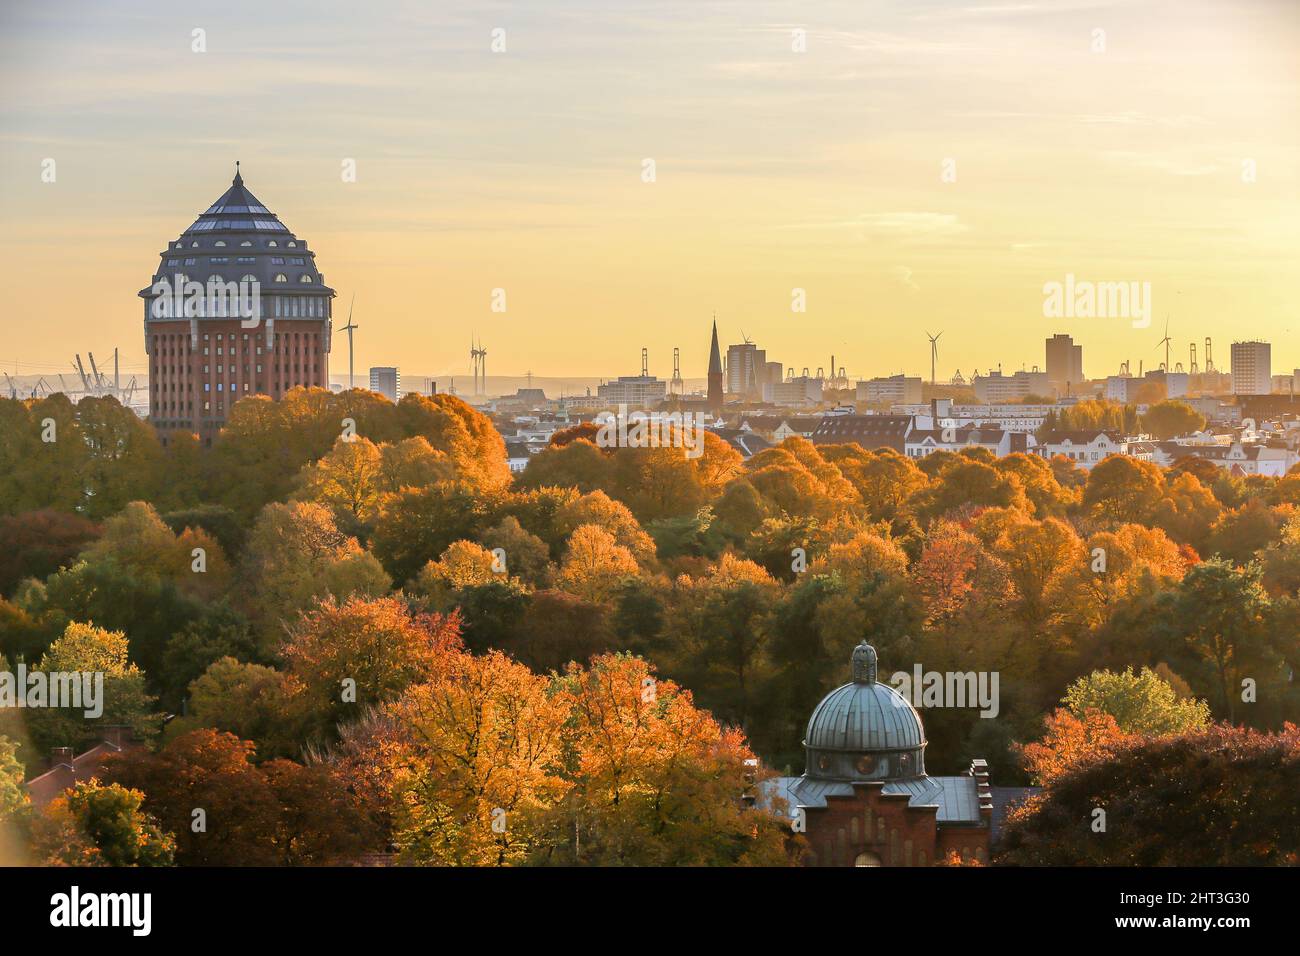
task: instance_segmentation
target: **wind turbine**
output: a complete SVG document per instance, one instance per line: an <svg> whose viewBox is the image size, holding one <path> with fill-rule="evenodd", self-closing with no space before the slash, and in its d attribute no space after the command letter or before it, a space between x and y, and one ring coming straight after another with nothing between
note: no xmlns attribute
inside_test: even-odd
<svg viewBox="0 0 1300 956"><path fill-rule="evenodd" d="M931 384L933 387L936 383L937 344L937 342L944 331L932 336L927 330L926 334L929 339L931 346L931 363L932 367L931 372Z"/></svg>
<svg viewBox="0 0 1300 956"><path fill-rule="evenodd" d="M354 388L354 364L353 333L359 326L353 324L352 319L353 306L355 302L355 292L349 305L348 323L337 331L345 331L348 333L349 347L349 389Z"/></svg>
<svg viewBox="0 0 1300 956"><path fill-rule="evenodd" d="M1170 353L1171 339L1168 335L1169 325L1168 317L1166 318L1165 335L1157 344L1157 349L1164 344L1166 355L1165 362L1163 367L1166 372L1171 372L1170 361Z"/></svg>

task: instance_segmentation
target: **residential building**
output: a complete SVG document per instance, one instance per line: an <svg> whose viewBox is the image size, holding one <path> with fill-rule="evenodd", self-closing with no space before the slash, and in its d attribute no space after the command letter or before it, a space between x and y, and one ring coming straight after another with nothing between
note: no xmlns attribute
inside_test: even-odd
<svg viewBox="0 0 1300 956"><path fill-rule="evenodd" d="M1231 360L1232 390L1234 395L1268 395L1272 392L1271 371L1271 347L1269 343L1258 341L1244 341L1231 343Z"/></svg>
<svg viewBox="0 0 1300 956"><path fill-rule="evenodd" d="M1156 443L1154 461L1166 468L1183 458L1192 457L1209 461L1236 476L1257 475L1272 477L1282 477L1293 467L1300 463L1300 456L1296 449L1281 442L1245 442L1239 440L1221 444L1189 444L1173 441Z"/></svg>
<svg viewBox="0 0 1300 956"><path fill-rule="evenodd" d="M880 447L889 447L903 454L906 440L913 426L913 417L903 415L874 415L838 414L824 416L809 438L815 444L857 444L868 451Z"/></svg>
<svg viewBox="0 0 1300 956"><path fill-rule="evenodd" d="M916 427L925 429L944 428L979 427L999 428L1006 431L1032 433L1042 427L1050 413L1065 408L1063 404L1033 404L1011 403L987 404L957 404L948 399L935 399L928 403L891 405L889 413L913 415L917 418Z"/></svg>
<svg viewBox="0 0 1300 956"><path fill-rule="evenodd" d="M856 383L856 400L862 404L918 404L923 401L922 378L907 376L901 373L893 376L874 378Z"/></svg>
<svg viewBox="0 0 1300 956"><path fill-rule="evenodd" d="M986 375L975 375L972 384L977 400L981 402L994 403L1011 401L1033 395L1047 395L1049 390L1047 373L1036 370L1030 371L1020 370L1007 377L999 370L991 371Z"/></svg>
<svg viewBox="0 0 1300 956"><path fill-rule="evenodd" d="M1087 471L1111 455L1125 455L1145 460L1153 460L1155 452L1152 443L1143 438L1130 438L1104 431L1052 432L1031 450L1048 459L1061 455Z"/></svg>
<svg viewBox="0 0 1300 956"><path fill-rule="evenodd" d="M612 406L621 404L631 408L655 408L666 398L667 384L664 380L648 375L636 376L622 376L611 382L599 385L597 391L601 404Z"/></svg>
<svg viewBox="0 0 1300 956"><path fill-rule="evenodd" d="M982 429L971 426L949 427L934 429L913 428L905 438L904 453L910 458L922 458L939 451L959 452L967 448L983 447L999 458L1015 453L1029 451L1033 444L1032 436L1023 432L1012 432L999 429Z"/></svg>
<svg viewBox="0 0 1300 956"><path fill-rule="evenodd" d="M394 403L399 402L402 393L400 373L398 367L370 367L369 372L370 391L382 394Z"/></svg>
<svg viewBox="0 0 1300 956"><path fill-rule="evenodd" d="M105 727L102 741L79 755L74 755L72 747L56 747L53 751L49 770L27 781L26 786L31 804L38 809L42 809L69 788L102 775L104 760L111 755L137 749L142 745L134 739L133 732L129 726L111 725Z"/></svg>
<svg viewBox="0 0 1300 956"><path fill-rule="evenodd" d="M762 386L762 396L764 401L781 406L805 406L818 404L822 401L824 379L800 376L781 381L766 383Z"/></svg>
<svg viewBox="0 0 1300 956"><path fill-rule="evenodd" d="M809 438L821 421L820 416L781 417L777 416L749 415L740 417L738 424L740 430L753 433L761 436L773 445L779 444L787 438L794 436Z"/></svg>

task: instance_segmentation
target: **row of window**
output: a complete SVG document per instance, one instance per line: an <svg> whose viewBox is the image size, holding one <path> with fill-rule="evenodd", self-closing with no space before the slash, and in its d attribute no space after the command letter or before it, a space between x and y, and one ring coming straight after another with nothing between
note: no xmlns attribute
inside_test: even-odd
<svg viewBox="0 0 1300 956"><path fill-rule="evenodd" d="M230 262L229 257L208 257L209 264L226 264ZM253 256L240 256L235 259L236 263L251 264L258 260ZM305 257L288 257L288 264L302 266L306 264ZM165 263L169 267L180 266L182 262L181 258L168 258ZM183 265L188 266L195 266L199 260L195 257L188 257L183 260ZM287 260L283 257L277 256L270 259L271 264L278 265L284 265Z"/></svg>
<svg viewBox="0 0 1300 956"><path fill-rule="evenodd" d="M185 313L175 316L179 318L201 318L244 317L240 309L240 295L232 295L191 300L184 303ZM329 318L328 300L321 296L295 296L290 297L274 296L273 317L286 317ZM173 318L173 300L172 296L160 296L153 300L145 300L145 318ZM241 278L241 282L256 282L254 275L247 274ZM313 281L309 275L299 278L299 284L309 284ZM276 282L288 282L284 275L277 275ZM264 306L259 316L264 317L268 314Z"/></svg>
<svg viewBox="0 0 1300 956"><path fill-rule="evenodd" d="M264 245L269 248L278 248L279 244L277 240L268 240ZM297 248L298 245L295 239L285 242L286 248ZM238 244L242 247L249 247L253 245L253 241L245 239ZM226 247L227 243L223 240L217 240L213 245L216 247ZM183 240L174 243L174 249L180 249L185 248ZM189 248L199 248L199 241L192 241Z"/></svg>

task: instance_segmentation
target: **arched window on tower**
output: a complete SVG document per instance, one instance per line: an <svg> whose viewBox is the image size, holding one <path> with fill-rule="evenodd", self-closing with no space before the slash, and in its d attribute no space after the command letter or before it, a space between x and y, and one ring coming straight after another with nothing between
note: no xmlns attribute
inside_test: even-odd
<svg viewBox="0 0 1300 956"><path fill-rule="evenodd" d="M287 283L287 276L281 273L275 275L274 280L277 283Z"/></svg>
<svg viewBox="0 0 1300 956"><path fill-rule="evenodd" d="M312 276L305 274L299 277L299 282L302 284L309 284L313 282Z"/></svg>

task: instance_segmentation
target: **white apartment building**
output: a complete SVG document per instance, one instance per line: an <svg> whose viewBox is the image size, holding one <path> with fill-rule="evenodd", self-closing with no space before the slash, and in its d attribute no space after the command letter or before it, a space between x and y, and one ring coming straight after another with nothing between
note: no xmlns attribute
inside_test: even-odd
<svg viewBox="0 0 1300 956"><path fill-rule="evenodd" d="M1085 470L1089 470L1110 455L1124 455L1150 461L1155 458L1155 449L1152 443L1144 439L1132 439L1103 431L1095 432L1061 432L1050 435L1032 450L1036 453L1048 459L1060 454Z"/></svg>
<svg viewBox="0 0 1300 956"><path fill-rule="evenodd" d="M961 428L965 427L996 428L1012 432L1032 433L1037 431L1045 422L1049 413L1066 406L1043 404L956 404L947 399L939 399L931 403L897 404L890 407L891 414L915 415L919 428Z"/></svg>
<svg viewBox="0 0 1300 956"><path fill-rule="evenodd" d="M911 458L922 458L941 450L957 453L966 448L979 447L985 448L998 457L1004 457L1013 453L1029 451L1034 443L1033 437L1023 432L1013 432L996 429L966 427L962 428L945 427L938 429L913 428L904 439L904 454Z"/></svg>
<svg viewBox="0 0 1300 956"><path fill-rule="evenodd" d="M1235 441L1225 444L1185 444L1173 441L1157 443L1155 460L1157 464L1167 467L1183 457L1194 457L1210 461L1224 470L1241 475L1259 475L1273 477L1282 477L1300 461L1300 456L1294 448L1257 443Z"/></svg>

